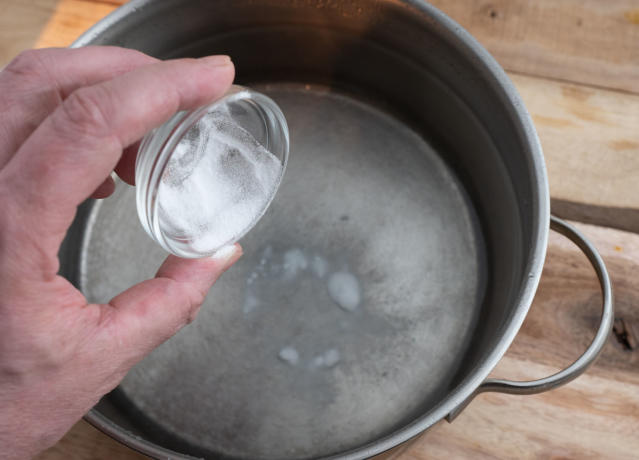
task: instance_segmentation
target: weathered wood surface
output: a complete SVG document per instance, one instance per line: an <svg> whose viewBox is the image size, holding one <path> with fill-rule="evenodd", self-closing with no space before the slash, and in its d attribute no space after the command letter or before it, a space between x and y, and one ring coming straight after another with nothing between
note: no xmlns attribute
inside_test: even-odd
<svg viewBox="0 0 639 460"><path fill-rule="evenodd" d="M597 0L430 0L430 2L445 12L473 34L497 59L506 70L537 76L632 92L639 94L639 2L632 0L601 1Z"/></svg>

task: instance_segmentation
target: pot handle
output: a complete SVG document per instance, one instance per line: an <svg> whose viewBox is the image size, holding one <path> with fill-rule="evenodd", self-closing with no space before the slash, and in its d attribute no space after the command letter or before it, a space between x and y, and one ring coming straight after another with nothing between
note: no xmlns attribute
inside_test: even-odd
<svg viewBox="0 0 639 460"><path fill-rule="evenodd" d="M597 274L602 292L603 301L601 319L597 333L586 351L574 362L566 368L548 377L531 381L515 381L496 379L487 379L463 402L459 406L449 413L446 419L450 422L479 394L485 392L496 392L525 395L539 393L554 389L573 380L584 372L594 361L603 349L612 327L614 317L612 288L609 276L603 260L592 244L576 228L559 218L551 216L550 221L550 228L555 231L565 236L578 246L588 258Z"/></svg>

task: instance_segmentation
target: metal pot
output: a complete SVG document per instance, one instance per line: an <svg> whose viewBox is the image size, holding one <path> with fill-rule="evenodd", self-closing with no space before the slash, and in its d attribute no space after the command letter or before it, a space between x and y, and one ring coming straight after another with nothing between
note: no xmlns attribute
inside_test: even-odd
<svg viewBox="0 0 639 460"><path fill-rule="evenodd" d="M411 438L447 417L451 419L480 391L532 393L548 390L577 377L599 354L612 325L611 287L602 260L577 231L549 215L549 193L542 152L535 130L519 96L501 68L467 32L433 7L421 1L229 0L133 0L90 29L74 45L107 44L134 48L161 58L224 53L233 56L238 82L264 91L280 105L291 127L291 156L287 174L270 212L243 241L245 256L211 291L197 321L150 355L85 417L91 424L129 446L153 457L183 458L193 456L240 459L363 458L378 454ZM597 335L585 354L565 370L534 383L485 380L513 340L528 311L541 274L549 225L574 241L588 256L599 276L603 292L603 314ZM120 185L112 199L83 203L61 251L62 272L93 301L106 301L120 290L153 274L163 255L137 226L132 189Z"/></svg>

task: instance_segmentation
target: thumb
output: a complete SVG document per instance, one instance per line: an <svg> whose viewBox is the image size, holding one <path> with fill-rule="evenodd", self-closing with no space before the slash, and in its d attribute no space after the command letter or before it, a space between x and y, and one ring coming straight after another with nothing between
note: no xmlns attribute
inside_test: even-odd
<svg viewBox="0 0 639 460"><path fill-rule="evenodd" d="M180 329L194 319L209 289L222 273L237 261L243 255L239 243L219 250L214 256L200 259L182 259L171 255L165 261L158 271L155 278L139 283L115 297L109 303L113 310L114 319L110 324L116 328L112 333L118 345L130 353L130 359L135 362L172 336Z"/></svg>

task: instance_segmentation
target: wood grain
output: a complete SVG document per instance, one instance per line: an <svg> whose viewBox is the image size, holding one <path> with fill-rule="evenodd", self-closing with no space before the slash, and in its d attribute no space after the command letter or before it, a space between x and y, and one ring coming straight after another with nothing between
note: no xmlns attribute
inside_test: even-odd
<svg viewBox="0 0 639 460"><path fill-rule="evenodd" d="M75 424L71 430L65 435L63 439L54 446L35 457L35 460L111 460L115 459L122 460L139 460L148 458L117 442L99 431L86 422L82 420Z"/></svg>
<svg viewBox="0 0 639 460"><path fill-rule="evenodd" d="M580 85L510 73L511 77L521 95L537 129L544 151L549 178L551 194L553 198L583 203L591 205L639 209L639 96L614 91L591 88ZM605 225L613 223L602 221ZM638 225L633 230L639 231Z"/></svg>
<svg viewBox="0 0 639 460"><path fill-rule="evenodd" d="M502 66L508 70L538 76L639 93L639 3L635 0L600 1L594 0L429 0L435 5L465 27L495 56Z"/></svg>
<svg viewBox="0 0 639 460"><path fill-rule="evenodd" d="M58 0L0 0L0 69L6 64L21 51L34 47L43 29L56 9Z"/></svg>
<svg viewBox="0 0 639 460"><path fill-rule="evenodd" d="M124 0L60 0L58 6L40 35L36 43L37 48L47 47L68 46L82 33L88 29L99 20L110 13L116 8L127 2Z"/></svg>

